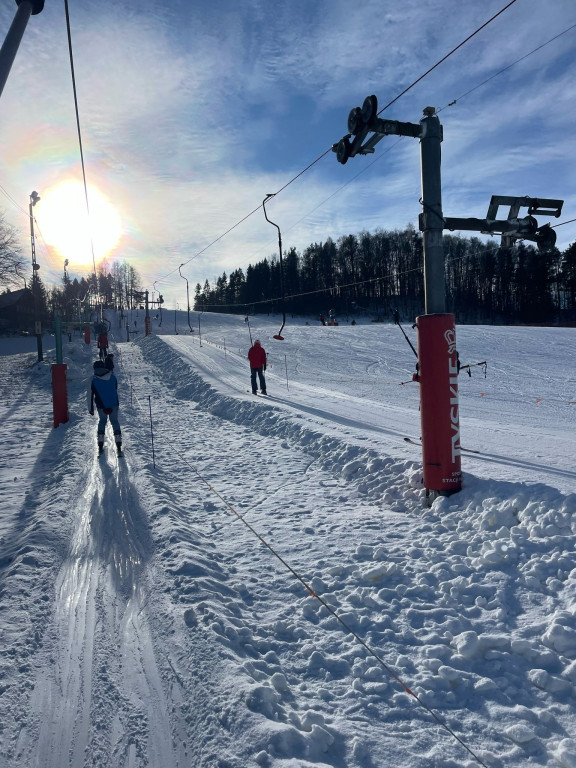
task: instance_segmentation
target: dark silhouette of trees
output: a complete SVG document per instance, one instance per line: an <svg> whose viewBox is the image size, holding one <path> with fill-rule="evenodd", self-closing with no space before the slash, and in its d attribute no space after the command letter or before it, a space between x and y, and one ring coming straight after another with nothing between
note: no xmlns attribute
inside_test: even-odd
<svg viewBox="0 0 576 768"><path fill-rule="evenodd" d="M97 302L105 308L122 309L134 309L139 303L138 297L142 290L141 278L133 267L126 262L115 262L108 272L105 264L101 265L96 276L92 274L86 277L71 279L68 273L64 273L61 288L54 288L47 299L48 304L52 313L57 312L63 320L72 321L79 320L87 310L88 306Z"/></svg>
<svg viewBox="0 0 576 768"><path fill-rule="evenodd" d="M396 308L404 318L413 318L424 311L423 250L421 234L410 225L405 230L362 232L311 244L300 254L292 247L282 256L286 312L318 315L332 309L345 320L362 310L375 320L389 319ZM515 248L503 248L495 241L484 242L478 238L447 234L444 238L447 299L447 311L454 312L459 323L551 323L576 321L576 243L562 253L555 249L545 252L519 241ZM202 306L207 310L243 313L268 313L281 311L280 263L278 256L271 256L227 277L225 273L211 285L207 280L203 287L196 285L195 308Z"/></svg>

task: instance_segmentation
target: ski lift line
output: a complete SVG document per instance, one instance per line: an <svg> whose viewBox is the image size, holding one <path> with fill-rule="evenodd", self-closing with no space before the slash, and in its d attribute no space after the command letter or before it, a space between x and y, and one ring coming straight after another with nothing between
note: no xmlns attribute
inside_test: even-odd
<svg viewBox="0 0 576 768"><path fill-rule="evenodd" d="M222 503L258 540L292 575L305 588L309 595L317 600L344 628L385 670L402 688L406 694L410 696L450 735L484 768L489 768L481 759L447 723L412 690L403 681L375 650L361 638L358 634L323 597L316 593L308 583L288 562L234 507L217 489L210 481L205 478L180 450L171 443L172 449L197 477ZM144 410L136 397L140 407Z"/></svg>
<svg viewBox="0 0 576 768"><path fill-rule="evenodd" d="M25 215L28 220L30 217L29 211L25 210L4 188L1 184L0 186L0 190L11 203L21 212Z"/></svg>
<svg viewBox="0 0 576 768"><path fill-rule="evenodd" d="M227 230L179 266L185 266L198 257L243 223L263 207L262 203L233 225ZM333 150L330 147L295 176L280 188L277 192L270 196L276 196L301 176ZM162 282L178 270L174 269L155 282Z"/></svg>
<svg viewBox="0 0 576 768"><path fill-rule="evenodd" d="M372 168L375 163L379 161L388 153L398 145L405 137L402 136L393 144L389 146L358 172L317 205L309 211L302 217L285 230L286 232L290 232L297 226L320 208L327 202L339 193L355 180ZM265 249L262 248L252 254L253 256Z"/></svg>
<svg viewBox="0 0 576 768"><path fill-rule="evenodd" d="M423 266L420 266L392 274L390 273L381 276L360 281L333 286L295 294L290 294L284 298L288 299L301 298L307 296L330 292L368 284L387 279L391 277L398 278L416 272L423 272ZM237 308L267 304L280 301L279 297L243 303L223 304L203 304L203 307L220 308ZM481 255L486 255L498 251L501 246L498 246L494 249L484 251L479 254L467 254L446 259L447 263L463 260L465 258Z"/></svg>
<svg viewBox="0 0 576 768"><path fill-rule="evenodd" d="M555 228L571 223L576 222L576 217L575 219L569 220L555 225L551 225L551 228Z"/></svg>
<svg viewBox="0 0 576 768"><path fill-rule="evenodd" d="M348 288L355 287L372 283L392 277L397 278L416 272L423 272L423 266L419 266L414 268L395 273L390 273L365 280L328 287L286 296L285 299L291 299L320 294ZM273 298L241 303L221 304L223 303L213 304L202 303L202 308L217 308L221 309L230 308L238 308L269 304L280 300L280 296ZM453 263L457 261L461 261L467 258L473 258L484 257L496 253L501 249L502 245L495 245L494 248L487 249L477 252L452 257L446 259L446 263Z"/></svg>
<svg viewBox="0 0 576 768"><path fill-rule="evenodd" d="M291 294L285 297L286 299L301 298L301 297L324 293L331 291L364 285L391 277L391 273L362 281L334 286L296 294ZM242 303L222 304L203 304L202 306L208 308L227 308L255 306L280 301L279 297ZM475 252L468 254L447 258L445 263L451 263L462 260L466 258L473 258L484 257L498 252L503 247L500 245L496 245L492 248L488 248L479 252ZM395 277L400 277L415 272L422 272L423 266L411 269L402 271L393 275ZM572 219L552 226L551 228L557 227L574 222L576 219Z"/></svg>
<svg viewBox="0 0 576 768"><path fill-rule="evenodd" d="M290 226L286 228L286 232L290 232L302 222L350 184L363 174L370 170L370 168L392 150L406 137L402 136L395 143L388 147L363 168L358 173L343 184L324 200L309 211L300 219ZM179 266L184 266L199 256L210 248L234 229L259 210L262 206L257 207L223 234L189 259ZM294 177L294 179L286 184L273 194L277 195L298 177ZM264 246L251 254L254 256L270 246ZM174 270L163 277L169 277L177 270ZM162 277L155 282L163 282ZM215 305L205 305L209 307ZM234 305L225 305L228 306L236 306ZM298 175L302 175L303 171Z"/></svg>
<svg viewBox="0 0 576 768"><path fill-rule="evenodd" d="M517 64L534 54L570 31L576 28L576 22L545 42L500 70L469 90L440 109L436 110L436 115L447 108L455 105L464 98L483 86L498 76L502 74Z"/></svg>
<svg viewBox="0 0 576 768"><path fill-rule="evenodd" d="M379 115L387 109L427 76L428 75L468 42L475 36L516 2L516 0L511 0L510 2L467 37L416 80L406 88L397 96L376 113Z"/></svg>
<svg viewBox="0 0 576 768"><path fill-rule="evenodd" d="M488 20L443 57L416 80L406 88L378 112L379 115L404 95L447 59L512 5L517 1L511 0L508 4ZM230 228L183 264L186 265L199 256L232 231L260 209L260 205L240 220L230 227ZM332 145L276 191L276 196L280 193L309 170L317 163L332 152ZM175 269L165 275L164 278L171 276L177 270ZM157 281L162 283L162 277ZM67 0L65 0L66 6L67 9Z"/></svg>
<svg viewBox="0 0 576 768"><path fill-rule="evenodd" d="M84 157L82 136L80 122L77 94L74 65L72 45L71 31L69 13L68 0L64 0L66 23L71 74L78 138L84 189L88 221L90 223L90 210L88 197L86 175ZM94 246L91 228L89 225L89 233L93 264L94 273L96 276L96 268Z"/></svg>

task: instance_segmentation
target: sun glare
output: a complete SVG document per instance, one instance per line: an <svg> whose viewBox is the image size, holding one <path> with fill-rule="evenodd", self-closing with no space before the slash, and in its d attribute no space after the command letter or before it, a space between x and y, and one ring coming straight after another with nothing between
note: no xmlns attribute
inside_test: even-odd
<svg viewBox="0 0 576 768"><path fill-rule="evenodd" d="M96 262L107 256L117 244L121 236L120 218L110 201L96 187L88 186L88 199L90 210L90 220L88 217L85 194L83 185L77 182L66 182L40 193L40 201L34 209L34 214L46 243L56 249L61 256L69 260L70 266L93 267L93 249Z"/></svg>

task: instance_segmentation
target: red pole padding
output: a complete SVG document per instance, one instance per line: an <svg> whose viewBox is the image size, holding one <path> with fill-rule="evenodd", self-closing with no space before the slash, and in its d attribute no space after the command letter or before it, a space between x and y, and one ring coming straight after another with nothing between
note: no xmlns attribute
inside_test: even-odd
<svg viewBox="0 0 576 768"><path fill-rule="evenodd" d="M151 318L147 315L145 318L145 336L147 336L151 334Z"/></svg>
<svg viewBox="0 0 576 768"><path fill-rule="evenodd" d="M85 342L88 346L90 343L90 327L91 326L87 325L84 328L84 336Z"/></svg>
<svg viewBox="0 0 576 768"><path fill-rule="evenodd" d="M53 406L54 428L56 428L61 424L66 423L69 419L66 376L67 364L54 364L51 366L52 378Z"/></svg>
<svg viewBox="0 0 576 768"><path fill-rule="evenodd" d="M455 319L453 314L431 314L417 317L418 341L418 351L424 483L426 489L448 494L461 490L461 458L458 393L458 357L456 348Z"/></svg>

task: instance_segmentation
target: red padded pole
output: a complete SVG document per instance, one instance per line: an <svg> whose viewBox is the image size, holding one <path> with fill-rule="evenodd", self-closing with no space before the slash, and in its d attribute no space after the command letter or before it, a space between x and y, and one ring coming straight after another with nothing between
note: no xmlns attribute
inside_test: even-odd
<svg viewBox="0 0 576 768"><path fill-rule="evenodd" d="M418 352L424 484L427 490L436 491L445 496L461 490L461 458L458 393L458 359L456 347L455 319L453 314L428 314L417 317L418 341Z"/></svg>
<svg viewBox="0 0 576 768"><path fill-rule="evenodd" d="M66 376L67 364L54 364L51 366L52 380L53 404L54 428L58 427L60 424L65 423L69 420Z"/></svg>

